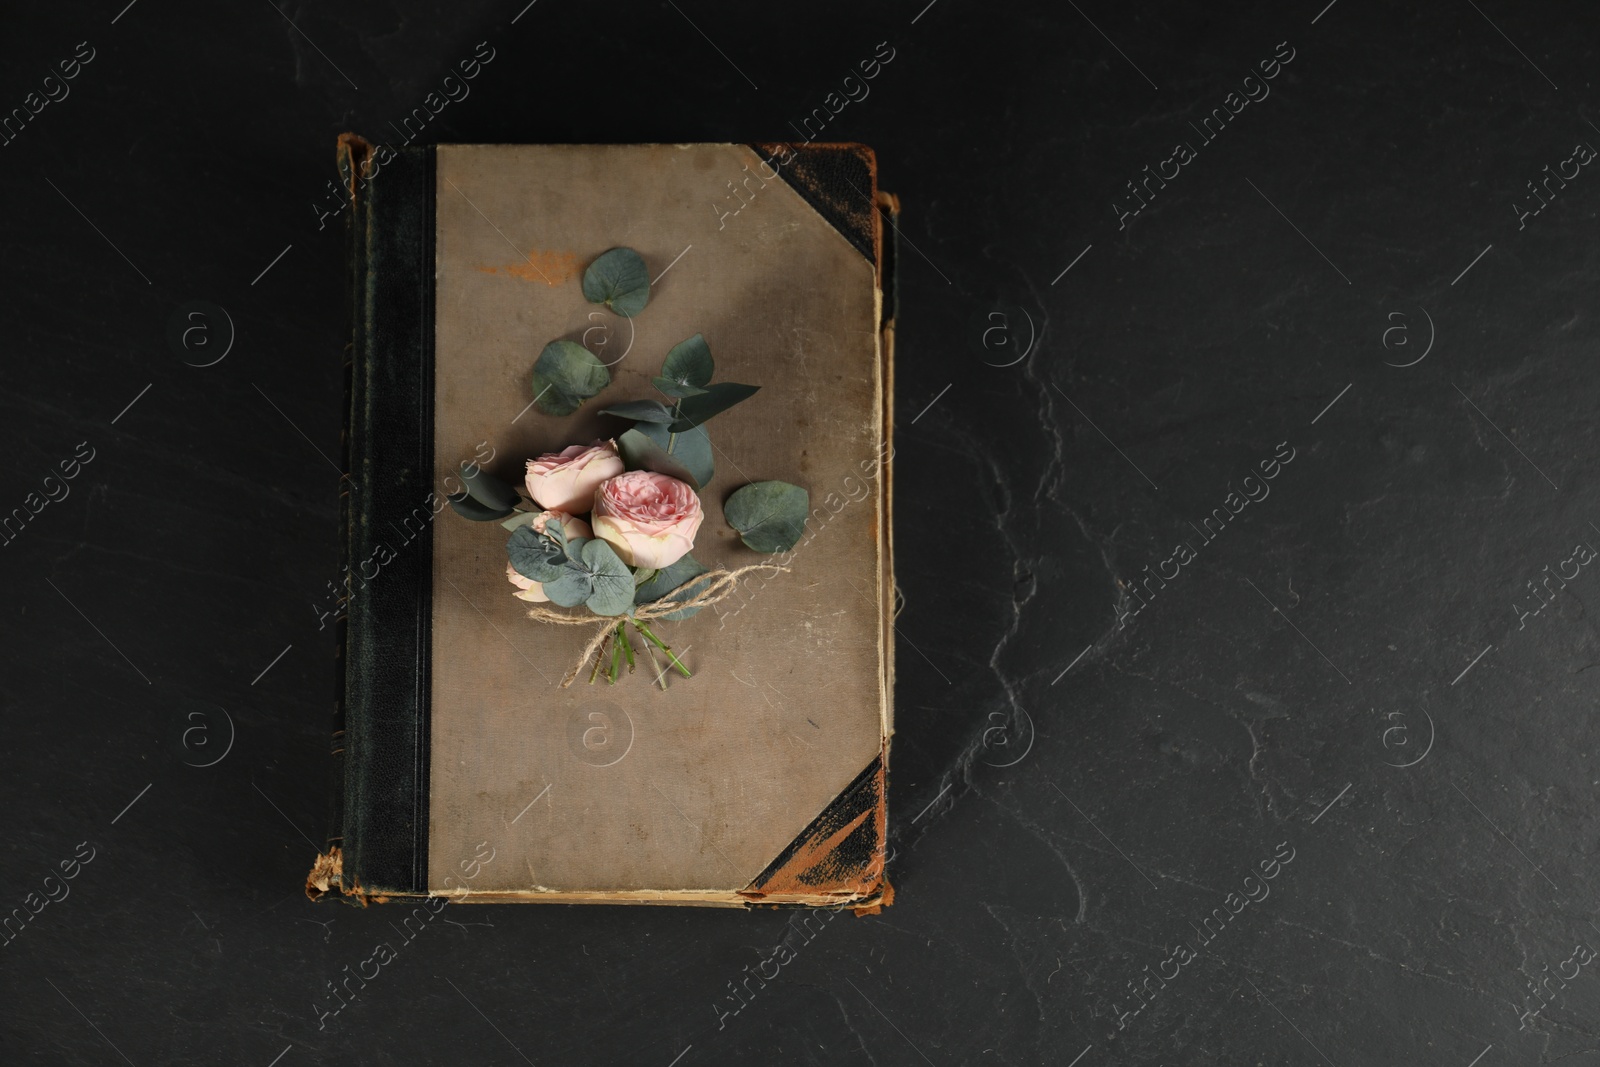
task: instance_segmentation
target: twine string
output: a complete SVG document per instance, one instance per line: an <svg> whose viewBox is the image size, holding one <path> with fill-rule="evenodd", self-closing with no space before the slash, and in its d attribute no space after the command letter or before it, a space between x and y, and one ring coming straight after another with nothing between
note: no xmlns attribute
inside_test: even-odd
<svg viewBox="0 0 1600 1067"><path fill-rule="evenodd" d="M533 605L527 610L528 617L537 621L565 625L594 626L594 632L575 662L560 682L560 689L569 687L619 625L630 619L646 622L689 609L706 607L719 602L732 594L739 581L751 572L788 573L789 567L770 564L755 564L731 570L716 569L689 580L700 587L693 596L677 598L671 593L658 600L635 606L630 614L617 616L599 615L585 608L558 610L542 605Z"/></svg>

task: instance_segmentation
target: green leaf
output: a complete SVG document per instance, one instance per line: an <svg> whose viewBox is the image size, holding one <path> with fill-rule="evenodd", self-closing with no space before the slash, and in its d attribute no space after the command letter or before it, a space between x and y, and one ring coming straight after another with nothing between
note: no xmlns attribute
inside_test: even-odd
<svg viewBox="0 0 1600 1067"><path fill-rule="evenodd" d="M672 423L675 417L671 409L659 401L651 400L621 402L599 410L601 414L609 414L637 421L661 424Z"/></svg>
<svg viewBox="0 0 1600 1067"><path fill-rule="evenodd" d="M569 568L569 564L561 550L553 541L528 526L522 526L514 531L507 545L508 556L512 566L518 573L531 580L543 583L553 582L561 577Z"/></svg>
<svg viewBox="0 0 1600 1067"><path fill-rule="evenodd" d="M731 383L718 383L710 386L701 394L684 398L678 404L678 418L668 426L672 431L680 433L707 421L712 417L748 398L758 391L760 387Z"/></svg>
<svg viewBox="0 0 1600 1067"><path fill-rule="evenodd" d="M692 555L685 555L676 562L658 571L654 575L637 587L634 596L635 602L641 604L655 601L672 592L689 580L707 572L707 568L694 559Z"/></svg>
<svg viewBox="0 0 1600 1067"><path fill-rule="evenodd" d="M509 531L514 531L519 528L531 525L538 517L540 513L532 511L516 512L511 518L507 519L500 524Z"/></svg>
<svg viewBox="0 0 1600 1067"><path fill-rule="evenodd" d="M650 281L647 268L638 253L628 248L614 248L600 255L586 270L582 282L583 296L592 303L604 303L619 315L630 318L641 312L648 302Z"/></svg>
<svg viewBox="0 0 1600 1067"><path fill-rule="evenodd" d="M680 398L703 394L707 390L697 387L680 383L664 377L656 376L651 381L658 390L669 397Z"/></svg>
<svg viewBox="0 0 1600 1067"><path fill-rule="evenodd" d="M565 569L557 579L543 583L543 590L553 603L563 607L574 607L584 604L594 594L594 580L590 573L580 567L572 566Z"/></svg>
<svg viewBox="0 0 1600 1067"><path fill-rule="evenodd" d="M583 563L590 569L594 589L586 602L587 607L596 614L613 616L625 614L634 602L633 572L604 540L590 539L583 546Z"/></svg>
<svg viewBox="0 0 1600 1067"><path fill-rule="evenodd" d="M579 537L578 538L564 539L562 543L567 557L574 562L581 562L583 548L591 539Z"/></svg>
<svg viewBox="0 0 1600 1067"><path fill-rule="evenodd" d="M698 334L674 346L664 360L661 376L682 386L705 387L710 383L714 373L714 360L702 334Z"/></svg>
<svg viewBox="0 0 1600 1067"><path fill-rule="evenodd" d="M664 598L679 600L690 599L704 583L693 580L707 573L707 569L690 555L686 555L675 563L657 573L655 577L640 585L635 592L635 602L641 604L660 600ZM698 613L702 608L694 607L660 616L664 621L680 621Z"/></svg>
<svg viewBox="0 0 1600 1067"><path fill-rule="evenodd" d="M490 521L502 519L513 512L511 508L498 509L490 507L474 499L465 492L458 494L448 494L447 500L454 511L466 518L475 521Z"/></svg>
<svg viewBox="0 0 1600 1067"><path fill-rule="evenodd" d="M670 595L667 599L683 601L691 599L709 584L709 580L692 580ZM658 617L660 621L680 621L690 618L704 610L703 606L694 606L671 612Z"/></svg>
<svg viewBox="0 0 1600 1067"><path fill-rule="evenodd" d="M699 491L702 485L684 463L667 452L665 448L636 427L627 431L617 439L618 450L628 470L647 470L668 475L686 482Z"/></svg>
<svg viewBox="0 0 1600 1067"><path fill-rule="evenodd" d="M596 395L610 384L611 376L606 367L582 345L558 339L547 344L537 359L532 376L532 386L535 393L535 404L544 413L555 416L566 416L577 410L584 401Z"/></svg>
<svg viewBox="0 0 1600 1067"><path fill-rule="evenodd" d="M795 545L802 534L809 511L809 494L805 489L780 481L763 481L744 486L730 496L724 506L724 514L729 525L740 532L743 542L756 552L769 553L785 551Z"/></svg>
<svg viewBox="0 0 1600 1067"><path fill-rule="evenodd" d="M695 426L679 432L659 424L637 423L633 429L646 437L692 476L688 479L697 489L709 483L714 474L714 463L709 438L703 426Z"/></svg>
<svg viewBox="0 0 1600 1067"><path fill-rule="evenodd" d="M503 480L489 473L481 467L469 461L465 461L460 464L461 475L467 492L473 499L491 509L497 510L512 509L523 501L515 488Z"/></svg>

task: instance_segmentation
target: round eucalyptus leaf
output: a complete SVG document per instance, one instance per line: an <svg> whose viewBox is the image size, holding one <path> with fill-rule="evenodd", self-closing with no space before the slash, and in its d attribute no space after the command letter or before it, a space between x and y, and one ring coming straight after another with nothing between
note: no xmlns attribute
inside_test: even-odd
<svg viewBox="0 0 1600 1067"><path fill-rule="evenodd" d="M574 342L557 340L546 345L535 364L532 376L532 385L535 395L535 405L544 413L555 416L569 415L611 383L611 376L605 365L583 346Z"/></svg>
<svg viewBox="0 0 1600 1067"><path fill-rule="evenodd" d="M677 478L699 490L702 484L682 462L671 455L660 445L636 426L616 439L619 453L628 470L647 470ZM637 424L644 427L650 424Z"/></svg>
<svg viewBox="0 0 1600 1067"><path fill-rule="evenodd" d="M521 503L521 496L509 483L489 473L481 467L469 461L465 461L460 464L461 476L467 493L480 503L497 510L511 509Z"/></svg>
<svg viewBox="0 0 1600 1067"><path fill-rule="evenodd" d="M714 475L714 462L709 438L703 426L694 426L675 433L670 427L652 423L636 423L634 430L648 439L673 462L688 472L691 477L687 479L698 488L709 483ZM672 474L669 469L660 472Z"/></svg>
<svg viewBox="0 0 1600 1067"><path fill-rule="evenodd" d="M642 604L657 600L677 589L689 580L706 573L707 569L690 555L685 555L672 564L655 572L654 576L639 585L635 592L635 602Z"/></svg>
<svg viewBox="0 0 1600 1067"><path fill-rule="evenodd" d="M659 571L654 577L640 585L635 592L635 602L640 604L662 600L685 600L691 598L704 583L694 581L708 570L690 555L686 555L672 565ZM665 621L678 621L691 617L703 608L693 607L660 616Z"/></svg>
<svg viewBox="0 0 1600 1067"><path fill-rule="evenodd" d="M578 567L568 567L554 580L543 583L543 590L553 603L563 607L574 607L585 604L594 591L594 581L589 573Z"/></svg>
<svg viewBox="0 0 1600 1067"><path fill-rule="evenodd" d="M558 545L528 526L521 526L514 531L507 545L508 556L512 566L518 573L529 579L543 583L551 582L560 578L570 565Z"/></svg>
<svg viewBox="0 0 1600 1067"><path fill-rule="evenodd" d="M675 418L672 410L660 402L653 400L639 400L619 403L600 409L599 413L613 415L632 420L661 424L672 423Z"/></svg>
<svg viewBox="0 0 1600 1067"><path fill-rule="evenodd" d="M592 303L604 303L619 315L630 318L641 312L648 302L650 281L647 268L642 258L634 250L627 248L614 248L602 254L586 269L582 282L583 296Z"/></svg>
<svg viewBox="0 0 1600 1067"><path fill-rule="evenodd" d="M809 510L809 494L805 489L782 481L762 481L747 485L734 492L724 504L724 514L728 524L739 532L744 543L756 552L771 553L789 550L797 543L802 533Z"/></svg>
<svg viewBox="0 0 1600 1067"><path fill-rule="evenodd" d="M474 499L467 492L457 494L448 494L447 499L453 511L472 521L490 521L502 519L511 514L513 509L509 507L502 509L490 507Z"/></svg>
<svg viewBox="0 0 1600 1067"><path fill-rule="evenodd" d="M599 615L621 615L627 612L634 602L633 572L617 555L610 545L599 539L592 539L585 542L582 549L583 563L589 570L594 589L586 601L587 608Z"/></svg>
<svg viewBox="0 0 1600 1067"><path fill-rule="evenodd" d="M678 417L668 425L673 432L683 432L707 421L712 417L752 396L761 387L732 383L717 383L708 386L699 394L681 399L678 406Z"/></svg>
<svg viewBox="0 0 1600 1067"><path fill-rule="evenodd" d="M512 517L505 520L501 523L502 527L509 531L514 531L519 528L529 525L538 519L539 512L524 511L515 513Z"/></svg>
<svg viewBox="0 0 1600 1067"><path fill-rule="evenodd" d="M663 364L661 377L682 386L693 387L704 387L709 384L714 373L714 361L703 335L698 334L674 346L669 352Z"/></svg>
<svg viewBox="0 0 1600 1067"><path fill-rule="evenodd" d="M708 580L691 579L665 599L681 601L691 599L709 584ZM673 611L659 617L663 621L681 621L692 617L704 609L700 606L695 606Z"/></svg>
<svg viewBox="0 0 1600 1067"><path fill-rule="evenodd" d="M683 384L661 376L652 377L652 383L660 392L675 399L703 394L707 390L694 386Z"/></svg>

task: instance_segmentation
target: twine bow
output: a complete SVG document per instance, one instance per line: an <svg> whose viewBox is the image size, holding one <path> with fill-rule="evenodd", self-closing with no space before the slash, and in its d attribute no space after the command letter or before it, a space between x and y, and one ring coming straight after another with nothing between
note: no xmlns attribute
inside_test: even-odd
<svg viewBox="0 0 1600 1067"><path fill-rule="evenodd" d="M647 640L662 648L674 666L687 676L687 671L672 653L647 627L640 624L688 609L706 607L719 602L731 594L741 578L753 572L787 573L790 568L771 564L756 564L732 570L716 569L689 580L700 588L694 595L679 599L670 594L658 600L635 606L629 614L620 616L600 615L586 609L560 611L541 605L530 606L527 615L534 620L562 625L586 625L594 627L594 632L575 663L564 676L559 687L564 689L572 684L592 657L596 659L590 682L597 674L603 658L602 651L607 641L620 633L622 627L631 620Z"/></svg>

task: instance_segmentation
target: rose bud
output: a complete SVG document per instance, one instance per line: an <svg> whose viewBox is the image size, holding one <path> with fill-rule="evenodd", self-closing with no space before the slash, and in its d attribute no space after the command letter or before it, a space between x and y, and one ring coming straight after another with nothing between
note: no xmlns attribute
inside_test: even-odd
<svg viewBox="0 0 1600 1067"><path fill-rule="evenodd" d="M559 453L547 453L527 462L526 487L533 500L543 508L573 514L585 513L591 509L595 491L600 483L623 472L624 464L617 452L614 442L597 440L590 445L571 445Z"/></svg>
<svg viewBox="0 0 1600 1067"><path fill-rule="evenodd" d="M641 470L621 474L602 483L596 493L592 521L595 534L609 544L623 561L631 566L650 569L666 568L690 552L703 518L701 502L694 489L686 483L663 474Z"/></svg>
<svg viewBox="0 0 1600 1067"><path fill-rule="evenodd" d="M545 532L547 523L552 520L558 521L568 539L591 538L595 535L589 524L583 520L557 511L546 510L540 513L530 525L539 533ZM513 595L528 602L548 602L549 598L542 592L542 584L524 576L508 561L506 571L508 580L518 589Z"/></svg>
<svg viewBox="0 0 1600 1067"><path fill-rule="evenodd" d="M530 602L548 602L549 597L543 593L541 583L528 579L517 571L508 560L506 567L507 579L518 589L514 594L517 598Z"/></svg>

